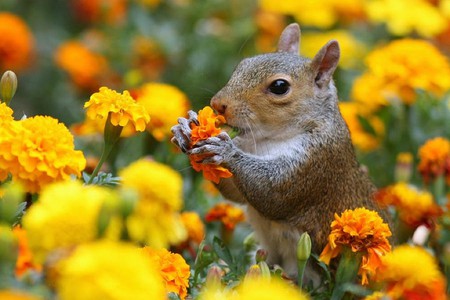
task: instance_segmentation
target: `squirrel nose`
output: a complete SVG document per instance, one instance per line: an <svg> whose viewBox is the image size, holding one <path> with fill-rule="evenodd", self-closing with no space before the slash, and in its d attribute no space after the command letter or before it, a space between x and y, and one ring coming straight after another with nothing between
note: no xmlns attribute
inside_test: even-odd
<svg viewBox="0 0 450 300"><path fill-rule="evenodd" d="M221 100L217 97L213 97L211 100L211 105L219 114L223 115L225 113L227 106L228 105L223 104Z"/></svg>

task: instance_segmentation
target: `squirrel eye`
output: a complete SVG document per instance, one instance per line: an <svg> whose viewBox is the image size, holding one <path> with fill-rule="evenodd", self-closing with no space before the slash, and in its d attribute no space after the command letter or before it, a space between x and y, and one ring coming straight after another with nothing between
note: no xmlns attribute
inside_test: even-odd
<svg viewBox="0 0 450 300"><path fill-rule="evenodd" d="M289 91L290 87L290 86L289 82L283 79L276 79L269 85L268 90L272 93L277 95L281 95L285 94Z"/></svg>

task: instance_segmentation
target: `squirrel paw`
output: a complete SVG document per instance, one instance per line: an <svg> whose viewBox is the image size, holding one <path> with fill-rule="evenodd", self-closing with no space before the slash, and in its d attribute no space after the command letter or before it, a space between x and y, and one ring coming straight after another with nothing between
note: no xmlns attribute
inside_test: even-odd
<svg viewBox="0 0 450 300"><path fill-rule="evenodd" d="M191 134L191 129L190 125L193 123L198 125L197 113L191 110L188 113L188 118L178 118L178 125L172 126L171 130L174 136L172 137L171 142L177 146L185 153L190 148L191 142L190 138Z"/></svg>
<svg viewBox="0 0 450 300"><path fill-rule="evenodd" d="M202 161L202 163L220 165L227 161L228 157L232 156L236 148L235 147L230 137L226 132L223 132L218 135L214 137L211 137L203 141L198 142L194 148L188 151L188 155L195 155L205 157Z"/></svg>

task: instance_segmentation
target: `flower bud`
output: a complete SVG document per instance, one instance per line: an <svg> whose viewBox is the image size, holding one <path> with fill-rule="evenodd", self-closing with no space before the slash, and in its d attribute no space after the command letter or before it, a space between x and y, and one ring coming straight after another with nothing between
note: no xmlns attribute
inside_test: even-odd
<svg viewBox="0 0 450 300"><path fill-rule="evenodd" d="M311 243L311 239L308 233L304 232L300 237L300 238L297 245L297 259L303 261L307 260L310 257L311 253L311 247L312 247Z"/></svg>
<svg viewBox="0 0 450 300"><path fill-rule="evenodd" d="M9 104L15 93L17 89L17 77L15 73L11 71L7 70L3 75L0 81L0 99L4 102L9 106Z"/></svg>
<svg viewBox="0 0 450 300"><path fill-rule="evenodd" d="M254 232L253 232L246 236L243 242L244 248L246 252L248 252L254 250L257 243L254 234Z"/></svg>
<svg viewBox="0 0 450 300"><path fill-rule="evenodd" d="M271 278L271 273L269 267L265 261L262 261L258 263L258 265L261 271L261 277L267 279Z"/></svg>
<svg viewBox="0 0 450 300"><path fill-rule="evenodd" d="M398 154L396 159L395 174L395 180L398 182L408 182L410 179L412 175L413 171L413 156L411 153L407 152L403 152Z"/></svg>
<svg viewBox="0 0 450 300"><path fill-rule="evenodd" d="M206 278L206 284L209 286L218 286L221 284L222 274L222 270L217 266L214 265L208 270Z"/></svg>
<svg viewBox="0 0 450 300"><path fill-rule="evenodd" d="M260 265L254 264L256 265L252 265L247 271L245 277L245 279L254 278L260 278L262 274L261 269L259 266Z"/></svg>
<svg viewBox="0 0 450 300"><path fill-rule="evenodd" d="M256 252L255 259L257 264L258 263L262 261L266 261L268 255L268 251L264 249L258 249Z"/></svg>

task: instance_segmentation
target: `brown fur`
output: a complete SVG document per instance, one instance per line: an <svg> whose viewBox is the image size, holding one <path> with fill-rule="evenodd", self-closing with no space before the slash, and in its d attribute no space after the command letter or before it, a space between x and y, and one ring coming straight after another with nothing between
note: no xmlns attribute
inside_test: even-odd
<svg viewBox="0 0 450 300"><path fill-rule="evenodd" d="M187 153L214 155L204 162L220 164L233 172L233 177L221 180L218 187L225 198L248 205L249 220L262 244L269 252L268 263L279 264L291 275L296 275L296 244L301 233L307 231L313 240L313 251L319 255L326 244L334 214L349 209L360 207L376 210L385 216L372 200L375 188L366 174L361 169L356 159L348 129L339 111L337 95L332 79L339 57L339 47L337 41L329 41L312 60L297 55L300 33L298 25L292 24L285 29L280 39L278 52L261 55L243 60L237 67L226 86L212 98L211 105L226 117L227 123L239 129L241 133L231 141L226 134L210 139ZM275 79L284 79L290 83L290 91L284 95L275 95L267 89ZM175 136L173 141L183 149L189 129L182 125L196 120L182 121L173 131Z"/></svg>

